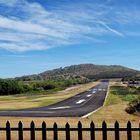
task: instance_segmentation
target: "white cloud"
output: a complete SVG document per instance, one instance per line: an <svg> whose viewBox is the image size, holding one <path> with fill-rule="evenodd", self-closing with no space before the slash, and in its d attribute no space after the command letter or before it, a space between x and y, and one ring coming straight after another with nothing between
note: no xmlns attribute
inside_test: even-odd
<svg viewBox="0 0 140 140"><path fill-rule="evenodd" d="M120 24L127 25L131 25L140 24L140 15L139 17L140 13L140 9L135 7L131 7L127 8L123 8L115 12L115 17L117 17L113 20Z"/></svg>
<svg viewBox="0 0 140 140"><path fill-rule="evenodd" d="M128 17L132 16L129 11L120 14L119 10L115 7L114 9L106 5L96 4L91 4L87 2L75 3L76 4L71 3L68 5L62 5L59 7L53 7L50 11L46 9L38 3L30 3L25 0L0 0L0 4L7 6L7 10L8 16L0 14L0 48L6 49L14 51L23 51L38 50L42 50L54 47L58 47L71 44L84 43L90 41L96 43L101 43L108 42L99 38L105 35L115 35L120 37L124 36L125 32L117 28L113 28L112 24L116 23L117 24L122 25L122 23L128 24L129 20ZM139 18L138 16L135 16L135 20ZM11 16L11 11L13 13ZM14 14L16 10L16 14Z"/></svg>
<svg viewBox="0 0 140 140"><path fill-rule="evenodd" d="M0 0L0 4L2 5L13 6L19 1L17 0Z"/></svg>
<svg viewBox="0 0 140 140"><path fill-rule="evenodd" d="M59 33L55 30L48 28L50 27L46 28L45 27L38 24L35 24L27 21L27 22L22 21L18 20L13 20L8 18L2 17L0 17L0 27L3 28L14 30L20 32L30 33L37 34L48 35L54 37L58 37L62 38L66 35L62 33L57 34Z"/></svg>
<svg viewBox="0 0 140 140"><path fill-rule="evenodd" d="M46 44L44 47L43 44L39 44L39 43L33 45L33 43L30 47L28 43L26 46L26 43L24 44L8 43L9 44L5 43L1 43L0 48L1 48L13 51L13 52L16 51L21 52L35 50L43 50L47 49L47 48Z"/></svg>
<svg viewBox="0 0 140 140"><path fill-rule="evenodd" d="M66 18L64 18L65 12L61 13L53 11L49 12L42 7L42 6L37 3L29 3L25 1L20 2L22 3L18 3L18 7L27 16L24 20L18 17L8 17L0 16L0 28L4 30L5 31L1 31L0 40L3 40L0 44L0 48L2 48L14 51L21 51L38 50L47 49L49 48L78 43L83 38L87 38L88 40L87 34L98 35L102 33L107 32L103 29L98 29L98 27L93 28L93 27L87 25L87 24L83 25L82 23L79 23L79 17L77 20L73 19L74 13L73 13L69 16L70 20L66 20ZM100 42L100 40L95 38L96 37L92 37L93 42ZM13 1L13 6L17 5L16 5L16 1ZM75 20L78 23L74 23ZM3 3L4 5L4 0Z"/></svg>

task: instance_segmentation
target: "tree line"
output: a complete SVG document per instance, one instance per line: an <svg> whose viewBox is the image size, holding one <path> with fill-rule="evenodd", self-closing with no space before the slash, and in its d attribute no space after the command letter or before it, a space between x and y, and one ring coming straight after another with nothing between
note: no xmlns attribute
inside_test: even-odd
<svg viewBox="0 0 140 140"><path fill-rule="evenodd" d="M24 81L8 80L0 80L0 95L8 95L19 94L28 92L37 91L54 90L59 90L64 89L70 86L74 85L81 84L89 82L88 80L68 80L61 79L57 80L51 80L29 81Z"/></svg>

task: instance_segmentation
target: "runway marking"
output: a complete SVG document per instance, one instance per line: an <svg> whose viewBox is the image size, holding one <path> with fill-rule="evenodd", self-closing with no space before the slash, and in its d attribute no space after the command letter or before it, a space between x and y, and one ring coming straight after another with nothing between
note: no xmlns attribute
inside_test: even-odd
<svg viewBox="0 0 140 140"><path fill-rule="evenodd" d="M81 117L81 118L85 118L94 113L95 112L96 112L102 108L105 104L106 100L108 96L109 91L108 93L109 85L108 88L103 90L107 91L106 95L103 106L102 106L91 112Z"/></svg>
<svg viewBox="0 0 140 140"><path fill-rule="evenodd" d="M86 91L91 91L91 89L90 89Z"/></svg>
<svg viewBox="0 0 140 140"><path fill-rule="evenodd" d="M82 99L77 102L76 103L76 104L80 104L85 101L87 100L84 99Z"/></svg>
<svg viewBox="0 0 140 140"><path fill-rule="evenodd" d="M70 108L70 106L64 106L60 107L50 108L48 109L63 109Z"/></svg>
<svg viewBox="0 0 140 140"><path fill-rule="evenodd" d="M98 89L93 89L93 91L96 91Z"/></svg>
<svg viewBox="0 0 140 140"><path fill-rule="evenodd" d="M88 94L87 97L93 96L92 95L92 94Z"/></svg>
<svg viewBox="0 0 140 140"><path fill-rule="evenodd" d="M98 91L102 91L102 89L98 89Z"/></svg>
<svg viewBox="0 0 140 140"><path fill-rule="evenodd" d="M98 89L98 91L106 91L106 89Z"/></svg>

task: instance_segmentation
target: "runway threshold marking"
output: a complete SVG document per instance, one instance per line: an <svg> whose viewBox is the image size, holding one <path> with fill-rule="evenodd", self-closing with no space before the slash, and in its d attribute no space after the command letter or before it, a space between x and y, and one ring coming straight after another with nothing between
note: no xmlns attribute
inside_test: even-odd
<svg viewBox="0 0 140 140"><path fill-rule="evenodd" d="M100 89L102 88L98 89L98 91L106 91L106 89Z"/></svg>
<svg viewBox="0 0 140 140"><path fill-rule="evenodd" d="M77 100L76 104L80 104L85 101L87 100L83 99L82 99L78 101Z"/></svg>

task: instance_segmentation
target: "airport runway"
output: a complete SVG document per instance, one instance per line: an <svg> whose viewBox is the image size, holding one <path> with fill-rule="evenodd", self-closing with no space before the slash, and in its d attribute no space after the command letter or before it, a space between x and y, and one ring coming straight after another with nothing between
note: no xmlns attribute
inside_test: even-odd
<svg viewBox="0 0 140 140"><path fill-rule="evenodd" d="M101 82L100 83L87 91L84 92L67 99L58 103L44 107L35 108L29 109L18 110L14 111L15 110L10 110L0 111L0 116L8 116L27 117L81 117L88 114L89 113L94 111L100 107L103 106L107 92L109 82Z"/></svg>

